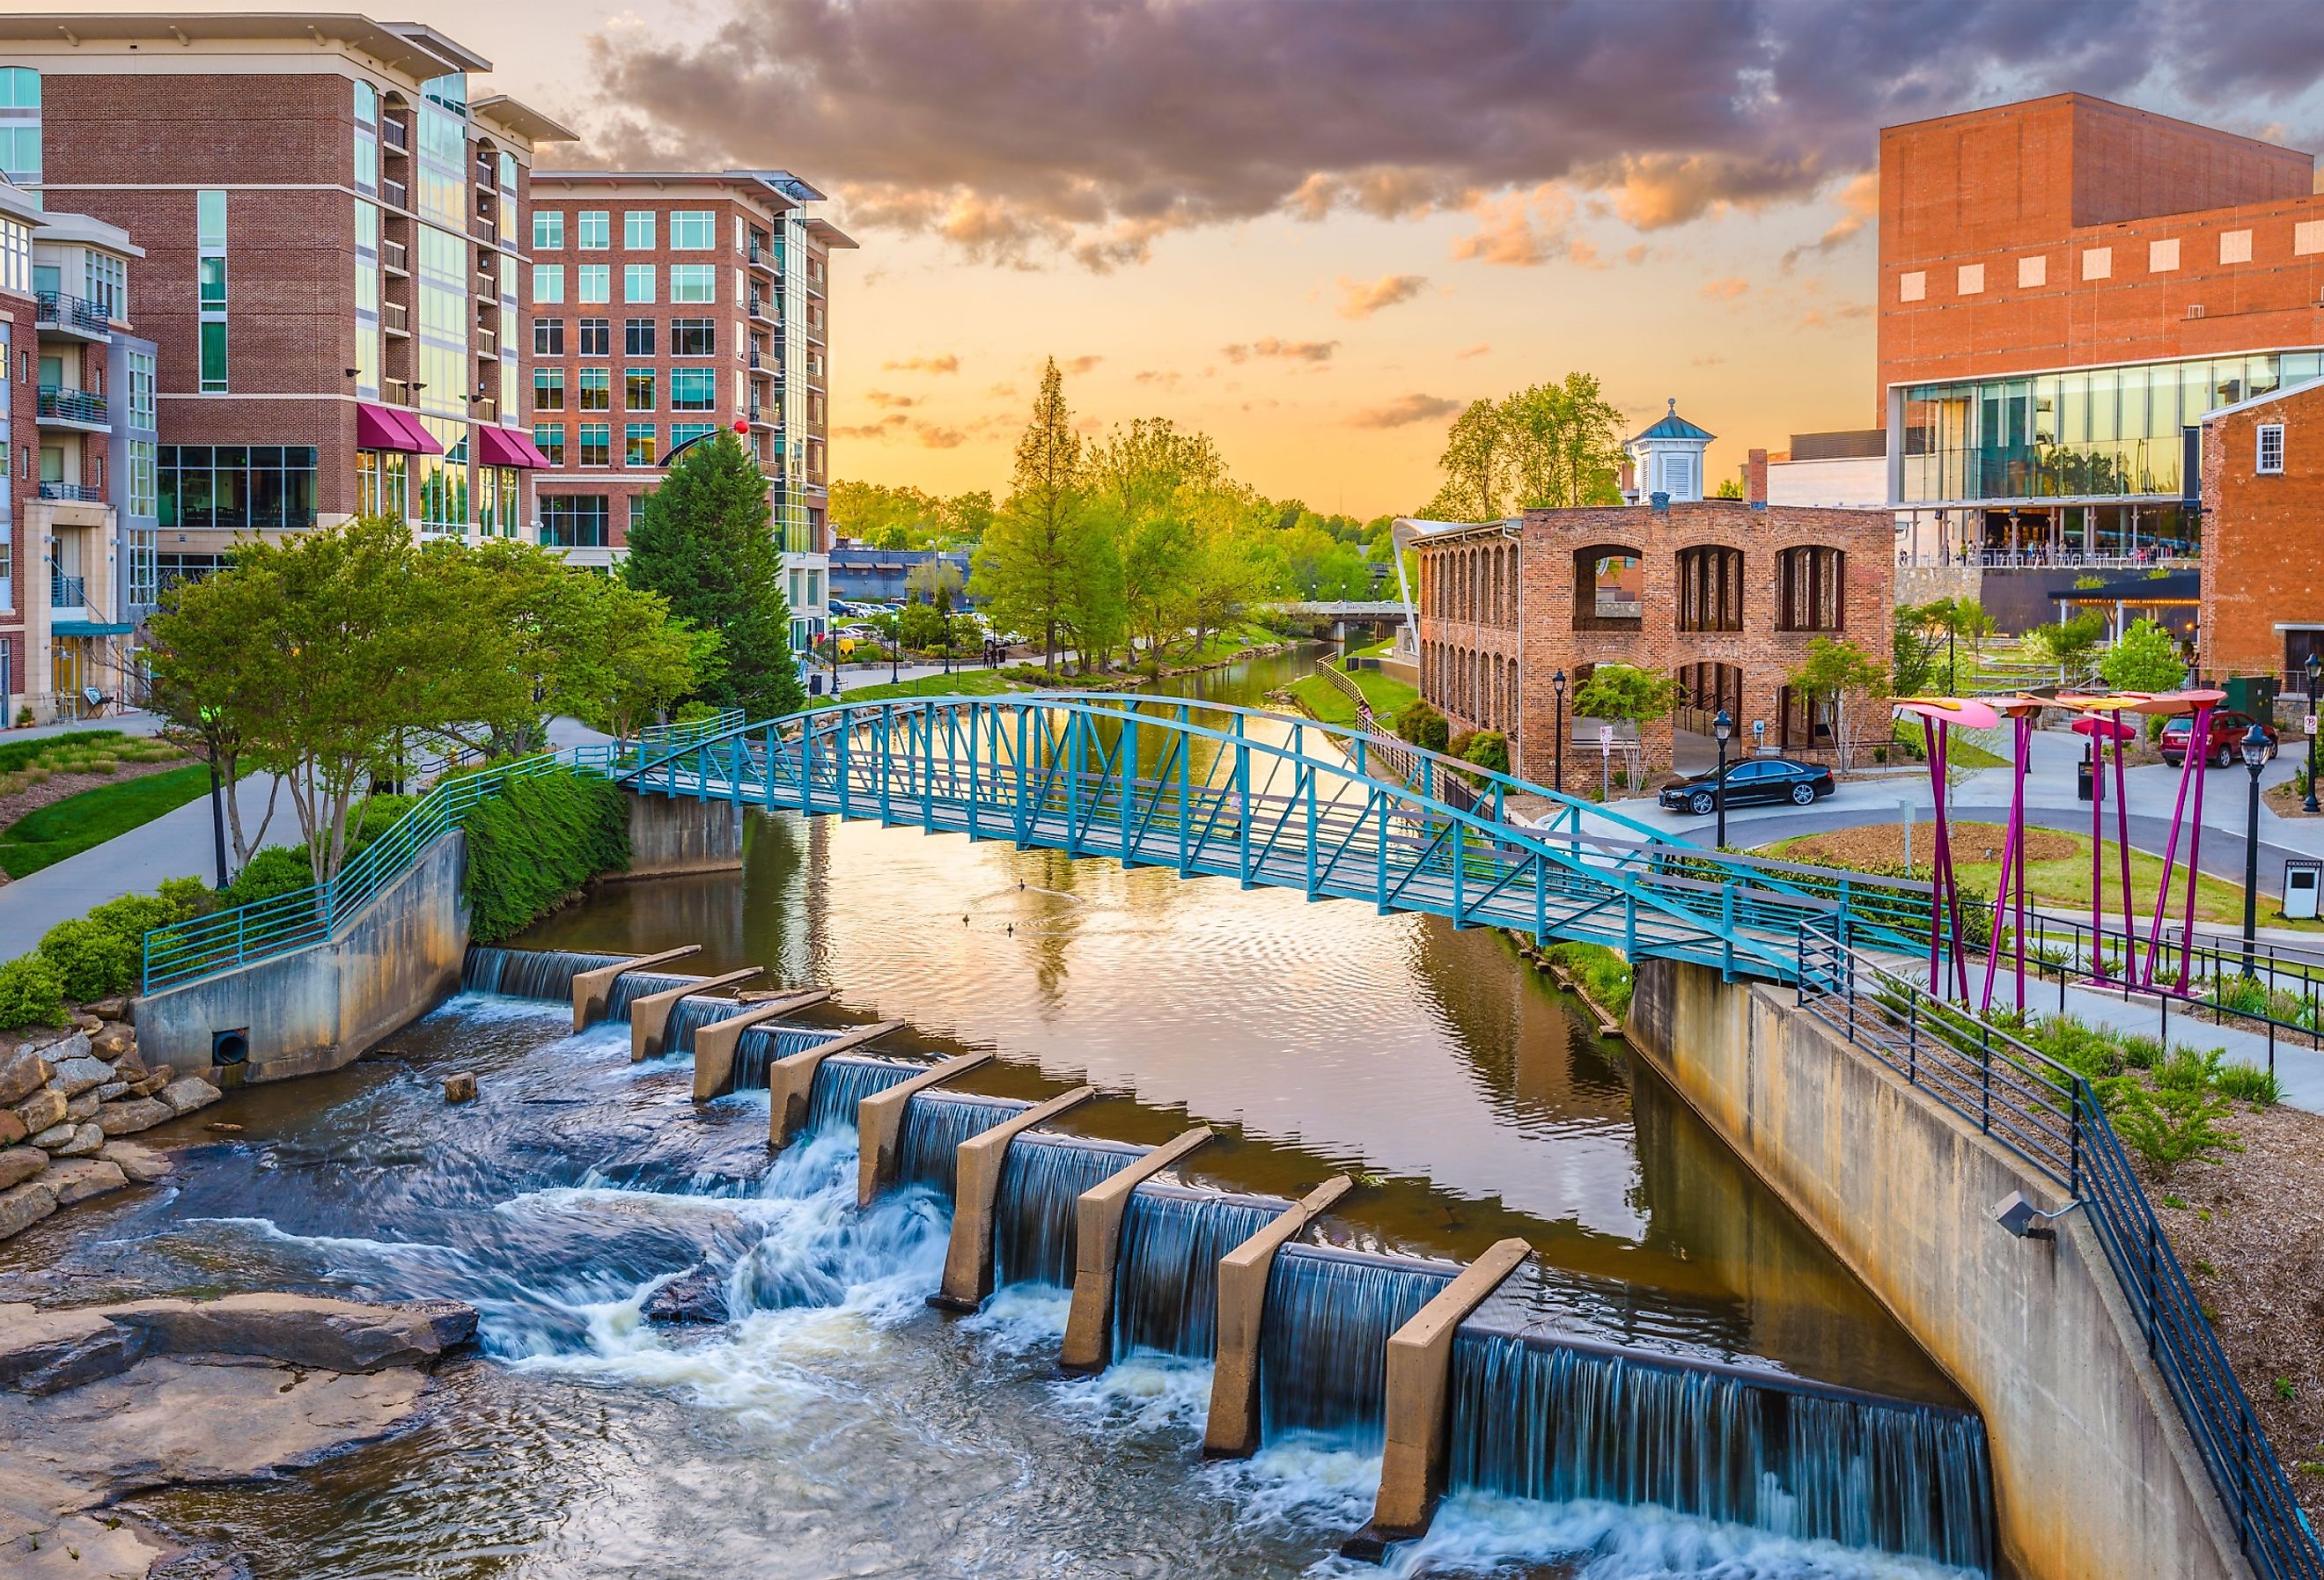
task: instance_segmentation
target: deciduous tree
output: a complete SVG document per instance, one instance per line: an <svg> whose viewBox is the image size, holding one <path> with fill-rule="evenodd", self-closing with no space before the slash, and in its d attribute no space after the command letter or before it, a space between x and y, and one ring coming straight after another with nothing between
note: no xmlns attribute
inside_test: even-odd
<svg viewBox="0 0 2324 1580"><path fill-rule="evenodd" d="M1055 669L1060 632L1079 630L1084 640L1103 628L1109 613L1119 609L1119 560L1112 556L1111 540L1095 521L1082 439L1074 430L1054 357L1047 365L1030 420L1017 445L1010 494L975 552L971 577L998 625L1042 636L1046 667Z"/></svg>

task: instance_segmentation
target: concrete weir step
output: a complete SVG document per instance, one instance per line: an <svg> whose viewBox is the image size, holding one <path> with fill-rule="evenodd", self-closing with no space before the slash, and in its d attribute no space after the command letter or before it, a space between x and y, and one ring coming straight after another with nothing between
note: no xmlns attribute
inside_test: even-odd
<svg viewBox="0 0 2324 1580"><path fill-rule="evenodd" d="M1074 1372L1100 1372L1110 1363L1120 1228L1133 1190L1213 1139L1214 1132L1198 1125L1151 1151L1081 1195L1075 1201L1075 1277L1059 1365Z"/></svg>
<svg viewBox="0 0 2324 1580"><path fill-rule="evenodd" d="M1250 1457L1260 1445L1261 1421L1259 1388L1259 1354L1267 1289L1277 1253L1351 1187L1350 1176L1337 1175L1325 1181L1219 1261L1216 1270L1216 1318L1213 1377L1203 1447L1204 1457Z"/></svg>
<svg viewBox="0 0 2324 1580"><path fill-rule="evenodd" d="M973 1312L992 1293L994 1276L994 1210L1009 1147L1019 1135L1066 1112L1097 1095L1095 1087L1084 1086L1047 1101L965 1141L956 1150L954 1216L940 1291L929 1298L929 1305L961 1312Z"/></svg>
<svg viewBox="0 0 2324 1580"><path fill-rule="evenodd" d="M958 1056L943 1061L893 1086L865 1098L858 1104L859 1159L858 1207L867 1206L895 1179L902 1122L912 1096L992 1061L996 1055L989 1050Z"/></svg>
<svg viewBox="0 0 2324 1580"><path fill-rule="evenodd" d="M613 981L629 971L643 969L700 952L703 947L699 944L680 947L621 961L609 966L576 974L571 982L575 1032L580 1032L605 1014Z"/></svg>
<svg viewBox="0 0 2324 1580"><path fill-rule="evenodd" d="M633 1063L661 1056L669 1016L677 1004L686 997L738 984L761 975L763 966L752 966L639 998L631 1003L632 1059Z"/></svg>
<svg viewBox="0 0 2324 1580"><path fill-rule="evenodd" d="M810 1093L816 1070L827 1057L862 1047L904 1026L903 1020L890 1020L866 1026L792 1056L773 1061L770 1069L770 1150L780 1150L805 1130L810 1111Z"/></svg>
<svg viewBox="0 0 2324 1580"><path fill-rule="evenodd" d="M1449 1410L1449 1381L1452 1343L1459 1325L1533 1253L1526 1241L1509 1237L1492 1245L1388 1339L1386 1362L1385 1444L1380 1482L1371 1520L1342 1546L1342 1556L1363 1561L1382 1562L1391 1543L1416 1538L1427 1531L1443 1487Z"/></svg>
<svg viewBox="0 0 2324 1580"><path fill-rule="evenodd" d="M731 1081L735 1056L742 1034L755 1025L832 999L834 990L819 989L777 994L756 1003L740 1013L721 1020L698 1030L695 1035L693 1099L704 1103L725 1093Z"/></svg>

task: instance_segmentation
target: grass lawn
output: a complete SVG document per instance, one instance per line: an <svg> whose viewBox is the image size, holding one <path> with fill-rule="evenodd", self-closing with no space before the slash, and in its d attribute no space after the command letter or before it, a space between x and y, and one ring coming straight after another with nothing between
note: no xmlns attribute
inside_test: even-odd
<svg viewBox="0 0 2324 1580"><path fill-rule="evenodd" d="M190 763L183 767L88 790L28 814L0 833L0 867L12 878L20 878L138 827L208 793L209 774L206 764Z"/></svg>
<svg viewBox="0 0 2324 1580"><path fill-rule="evenodd" d="M1382 728L1392 728L1397 715L1418 696L1417 688L1374 669L1349 674L1365 697ZM1358 722L1353 702L1322 675L1309 675L1292 684L1288 689L1304 702L1321 721L1350 727Z"/></svg>
<svg viewBox="0 0 2324 1580"><path fill-rule="evenodd" d="M2009 760L1978 745L1972 733L1956 730L1950 734L1948 741L1948 764L1951 769L1977 770L2007 765ZM1925 764L1927 736L1925 721L1914 717L1895 719L1894 739L1921 754L1920 760Z"/></svg>
<svg viewBox="0 0 2324 1580"><path fill-rule="evenodd" d="M2090 898L2090 841L2088 836L2037 827L2027 829L2027 890L2033 903L2087 919ZM1781 860L1851 867L1868 863L1902 864L1902 826L1886 823L1801 836L1771 845L1766 854ZM1955 871L1964 891L1991 895L1999 881L1997 852L2006 832L1999 824L1972 823L1952 826ZM2245 892L2240 885L2206 875L2197 884L2198 919L2240 926ZM2151 918L2154 894L2162 869L2161 858L2134 849L2131 854L2132 907L2142 937ZM2103 892L2110 913L2119 919L2120 864L2115 843L2103 844ZM1926 881L1933 831L1928 820L1916 818L1913 833L1916 876ZM2262 925L2324 931L2324 922L2287 920L2264 895L2258 917ZM2183 917L2183 874L2174 875L2171 918Z"/></svg>
<svg viewBox="0 0 2324 1580"><path fill-rule="evenodd" d="M851 687L838 697L822 696L811 699L810 707L824 708L847 704L890 699L962 696L993 696L1034 689L1029 686L1012 679L1003 671L981 668L962 668L950 676L939 674L899 683Z"/></svg>

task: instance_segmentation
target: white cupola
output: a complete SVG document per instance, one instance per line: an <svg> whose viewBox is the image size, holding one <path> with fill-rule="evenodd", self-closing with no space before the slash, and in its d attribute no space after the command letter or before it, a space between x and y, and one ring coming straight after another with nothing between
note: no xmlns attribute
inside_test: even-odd
<svg viewBox="0 0 2324 1580"><path fill-rule="evenodd" d="M1665 416L1628 441L1625 448L1632 464L1634 486L1625 491L1626 504L1647 503L1655 494L1666 494L1669 503L1698 502L1703 498L1704 451L1716 436L1679 416L1672 397Z"/></svg>

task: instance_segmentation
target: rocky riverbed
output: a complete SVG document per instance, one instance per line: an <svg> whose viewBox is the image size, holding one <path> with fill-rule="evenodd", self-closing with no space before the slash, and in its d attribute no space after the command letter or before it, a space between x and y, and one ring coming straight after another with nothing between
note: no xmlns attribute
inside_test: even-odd
<svg viewBox="0 0 2324 1580"><path fill-rule="evenodd" d="M124 1002L112 999L75 1012L70 1028L33 1030L0 1036L0 1239L6 1239L66 1206L161 1178L171 1166L160 1154L122 1140L217 1102L223 1094L206 1079L142 1060Z"/></svg>

